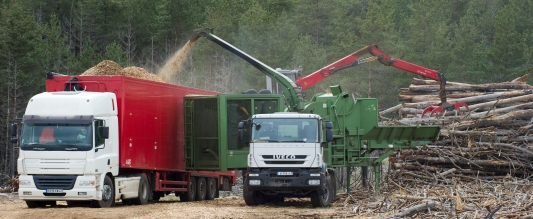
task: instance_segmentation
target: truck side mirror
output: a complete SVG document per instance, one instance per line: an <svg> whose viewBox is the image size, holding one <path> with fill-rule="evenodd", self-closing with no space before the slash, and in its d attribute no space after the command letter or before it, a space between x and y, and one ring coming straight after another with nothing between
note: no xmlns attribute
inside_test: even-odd
<svg viewBox="0 0 533 219"><path fill-rule="evenodd" d="M99 126L101 127L98 127L99 129L100 134L101 132L102 138L107 139L109 138L109 127L105 127Z"/></svg>
<svg viewBox="0 0 533 219"><path fill-rule="evenodd" d="M238 123L238 139L240 142L244 142L244 121L242 121Z"/></svg>
<svg viewBox="0 0 533 219"><path fill-rule="evenodd" d="M13 123L11 125L10 132L11 136L15 137L16 135L17 137L17 124Z"/></svg>
<svg viewBox="0 0 533 219"><path fill-rule="evenodd" d="M333 140L333 136L332 132L333 124L331 122L327 121L326 124L326 140L327 142L331 142Z"/></svg>

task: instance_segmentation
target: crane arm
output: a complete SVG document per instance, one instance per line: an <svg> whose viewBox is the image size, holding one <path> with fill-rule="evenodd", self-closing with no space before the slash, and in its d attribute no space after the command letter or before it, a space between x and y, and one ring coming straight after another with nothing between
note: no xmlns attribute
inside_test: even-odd
<svg viewBox="0 0 533 219"><path fill-rule="evenodd" d="M411 63L405 61L400 59L393 58L387 54L378 49L377 45L371 45L367 47L368 51L373 57L377 57L378 61L385 65L394 67L402 70L416 74L426 78L429 78L440 82L439 98L443 107L447 107L446 95L445 90L446 80L443 74L437 71Z"/></svg>
<svg viewBox="0 0 533 219"><path fill-rule="evenodd" d="M290 79L286 76L278 72L272 68L249 55L230 44L211 33L213 31L209 28L205 28L203 29L197 30L195 35L190 39L191 43L197 40L202 36L211 41L215 43L234 54L243 59L255 67L260 71L271 78L283 87L283 94L286 101L289 106L289 111L299 111L303 109L303 105L302 101L303 99L301 89Z"/></svg>
<svg viewBox="0 0 533 219"><path fill-rule="evenodd" d="M297 79L295 83L301 87L302 91L304 91L308 88L314 85L331 76L337 72L343 69L353 67L363 63L373 61L377 59L372 57L365 59L359 60L357 59L363 55L368 54L368 48L371 46L367 46L327 66L304 77Z"/></svg>
<svg viewBox="0 0 533 219"><path fill-rule="evenodd" d="M432 79L440 82L440 89L439 96L441 100L441 103L446 103L445 86L446 80L443 74L434 70L430 69L395 58L393 58L379 49L377 45L369 45L327 66L304 77L300 78L295 82L303 91L321 81L329 77L339 71L348 68L357 66L361 64L377 60L385 65L390 66L406 71L419 75L423 77ZM363 59L359 59L362 55L370 54L372 56Z"/></svg>

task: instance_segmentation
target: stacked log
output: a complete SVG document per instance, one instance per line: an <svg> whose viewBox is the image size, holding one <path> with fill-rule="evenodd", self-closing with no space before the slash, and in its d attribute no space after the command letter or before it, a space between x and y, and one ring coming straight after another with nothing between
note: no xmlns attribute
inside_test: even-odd
<svg viewBox="0 0 533 219"><path fill-rule="evenodd" d="M400 119L394 119L382 118L386 120L385 124L416 125L441 125L442 129L437 140L429 145L411 150L402 150L390 158L391 168L404 171L421 171L425 177L442 179L443 175L438 175L445 173L451 177L462 177L466 180L473 176L486 179L499 179L512 176L521 177L533 175L533 141L532 129L533 125L533 87L524 82L528 74L509 82L482 84L478 85L448 82L446 86L448 102L452 103L456 101L467 102L471 111L461 108L459 112L448 112L434 116L421 118L421 114L424 108L439 103L438 95L439 87L438 82L417 79L413 79L411 86L407 89L402 89L399 99L405 102L379 113L385 117L387 113L398 112Z"/></svg>

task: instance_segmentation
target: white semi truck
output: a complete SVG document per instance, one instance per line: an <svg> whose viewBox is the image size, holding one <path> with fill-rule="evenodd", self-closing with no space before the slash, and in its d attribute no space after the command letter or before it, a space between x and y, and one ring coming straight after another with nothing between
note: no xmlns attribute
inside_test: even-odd
<svg viewBox="0 0 533 219"><path fill-rule="evenodd" d="M180 201L209 200L216 198L219 190L229 190L236 180L236 170L219 171L187 170L185 156L184 97L188 95L212 95L216 92L122 76L59 76L49 75L46 81L46 92L31 97L22 120L22 135L20 139L20 150L17 165L19 177L19 198L25 201L29 208L43 207L56 205L56 201L66 201L70 205L82 202L91 203L93 207L108 207L121 200L123 204L144 204L151 200L158 200L166 194L172 192L180 196ZM15 137L17 133L17 125L13 124L11 134ZM88 133L82 133L83 128Z"/></svg>
<svg viewBox="0 0 533 219"><path fill-rule="evenodd" d="M322 120L320 116L315 114L288 113L259 114L254 115L249 121L239 123L239 134L242 141L247 137L243 135L248 128L251 134L249 141L250 151L248 158L248 168L244 176L243 196L247 205L258 205L270 201L283 201L285 197L310 197L314 207L322 207L329 206L335 195L334 169L328 169L323 159L323 148L332 138L331 123Z"/></svg>

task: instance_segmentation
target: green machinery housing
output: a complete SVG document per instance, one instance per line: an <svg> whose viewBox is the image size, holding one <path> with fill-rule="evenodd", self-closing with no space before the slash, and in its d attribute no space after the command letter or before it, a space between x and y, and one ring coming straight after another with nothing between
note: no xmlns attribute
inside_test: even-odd
<svg viewBox="0 0 533 219"><path fill-rule="evenodd" d="M333 125L332 129L334 136L333 141L329 143L328 147L324 148L324 159L328 167L342 167L375 166L395 151L404 148L411 148L415 146L423 145L435 140L440 130L440 126L378 126L378 104L376 98L352 98L349 93L341 91L340 85L330 86L331 93L320 93L313 96L310 102L305 105L304 112L318 114L325 120L331 121ZM378 157L369 154L375 150L382 150Z"/></svg>
<svg viewBox="0 0 533 219"><path fill-rule="evenodd" d="M255 114L263 114L283 111L285 107L285 103L282 95L276 94L221 94L212 96L193 96L185 97L184 102L185 124L185 150L186 168L189 170L216 170L247 169L247 158L249 151L249 145L238 141L237 132L237 127L238 123L249 118Z"/></svg>

